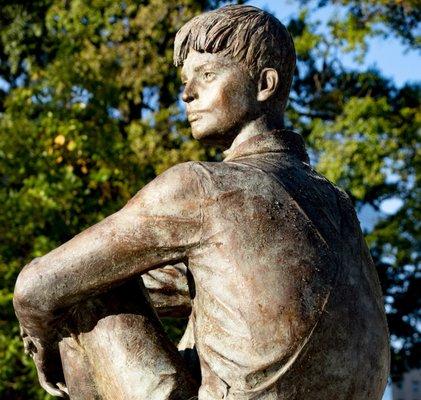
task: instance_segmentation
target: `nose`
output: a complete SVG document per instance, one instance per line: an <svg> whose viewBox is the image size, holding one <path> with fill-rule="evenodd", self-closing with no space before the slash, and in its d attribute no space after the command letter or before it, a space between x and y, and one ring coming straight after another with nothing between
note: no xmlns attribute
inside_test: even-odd
<svg viewBox="0 0 421 400"><path fill-rule="evenodd" d="M187 82L184 88L182 95L182 99L185 103L189 103L192 101L197 98L197 91L195 86L196 86L193 81L189 81L191 82Z"/></svg>

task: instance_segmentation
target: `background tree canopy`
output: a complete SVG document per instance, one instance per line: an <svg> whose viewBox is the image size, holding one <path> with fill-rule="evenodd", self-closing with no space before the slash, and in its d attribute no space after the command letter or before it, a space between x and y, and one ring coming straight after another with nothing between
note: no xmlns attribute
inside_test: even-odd
<svg viewBox="0 0 421 400"><path fill-rule="evenodd" d="M180 81L172 62L172 46L176 31L195 14L227 3L223 1L165 0L76 0L6 1L0 0L0 197L2 208L0 217L0 399L40 399L49 398L38 387L32 362L24 356L11 301L15 279L20 270L30 259L42 255L121 207L140 188L171 165L187 160L220 159L220 153L214 149L206 149L191 139L179 99ZM299 60L285 122L305 136L315 167L349 193L358 211L369 208L377 214L377 222L365 232L383 287L393 343L393 376L397 379L405 368L418 367L421 360L417 324L419 328L420 258L420 180L418 136L420 132L420 83L414 83L398 88L375 70L349 70L341 64L341 53L350 52L361 60L367 50L367 39L380 34L386 40L391 35L398 36L408 48L420 48L420 37L416 35L421 11L418 0L321 0L317 2L301 0L302 12L286 23L294 36ZM323 33L319 32L310 10L339 3L340 12L332 16ZM382 205L391 198L400 205L393 213L384 212ZM177 333L177 326L171 325L171 332Z"/></svg>

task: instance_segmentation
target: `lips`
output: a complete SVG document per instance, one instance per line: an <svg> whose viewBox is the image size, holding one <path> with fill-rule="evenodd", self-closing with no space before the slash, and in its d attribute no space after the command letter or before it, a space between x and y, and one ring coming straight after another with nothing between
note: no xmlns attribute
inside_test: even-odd
<svg viewBox="0 0 421 400"><path fill-rule="evenodd" d="M188 121L191 123L197 120L201 117L200 113L196 112L189 112L187 116L188 117Z"/></svg>

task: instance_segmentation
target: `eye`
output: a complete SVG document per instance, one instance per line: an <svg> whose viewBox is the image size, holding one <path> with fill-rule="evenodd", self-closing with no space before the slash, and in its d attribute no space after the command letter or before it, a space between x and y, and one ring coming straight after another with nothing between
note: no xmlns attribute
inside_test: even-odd
<svg viewBox="0 0 421 400"><path fill-rule="evenodd" d="M207 82L211 82L216 76L216 74L212 72L205 72L203 75L204 80Z"/></svg>

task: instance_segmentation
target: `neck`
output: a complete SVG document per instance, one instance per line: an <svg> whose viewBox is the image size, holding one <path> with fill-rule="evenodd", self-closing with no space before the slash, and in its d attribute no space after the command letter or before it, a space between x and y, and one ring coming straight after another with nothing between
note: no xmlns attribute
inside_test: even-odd
<svg viewBox="0 0 421 400"><path fill-rule="evenodd" d="M265 114L251 121L244 125L232 142L230 148L236 147L246 140L254 136L265 134L270 132L276 129L283 129L284 127L283 120L282 116L277 115L277 116Z"/></svg>

